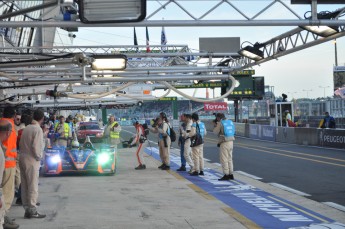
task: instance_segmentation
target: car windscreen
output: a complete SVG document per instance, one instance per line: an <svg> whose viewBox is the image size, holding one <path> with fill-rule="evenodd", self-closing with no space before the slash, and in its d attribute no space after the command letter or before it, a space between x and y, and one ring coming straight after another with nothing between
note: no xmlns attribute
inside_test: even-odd
<svg viewBox="0 0 345 229"><path fill-rule="evenodd" d="M82 130L100 130L100 127L97 125L83 125L82 127L81 125L79 129Z"/></svg>

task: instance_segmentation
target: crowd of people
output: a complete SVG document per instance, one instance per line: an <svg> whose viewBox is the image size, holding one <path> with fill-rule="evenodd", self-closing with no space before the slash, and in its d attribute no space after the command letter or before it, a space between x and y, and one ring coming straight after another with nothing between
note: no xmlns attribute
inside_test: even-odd
<svg viewBox="0 0 345 229"><path fill-rule="evenodd" d="M40 164L45 148L50 147L54 144L62 145L67 147L75 134L76 127L78 120L69 115L66 119L62 116L51 115L47 121L42 110L37 110L20 114L16 113L13 107L6 107L0 120L0 134L1 146L0 151L4 151L0 155L0 178L2 182L0 189L0 214L1 228L16 228L20 226L7 216L12 204L15 192L17 197L16 204L22 204L24 208L24 218L28 219L37 218L43 218L47 215L38 212L38 183ZM181 165L177 172L187 172L192 176L204 176L204 159L203 155L204 141L207 131L204 123L200 121L197 113L183 114L180 117L181 124L179 128L178 144L180 148ZM133 124L136 130L136 134L129 146L137 146L136 153L138 164L134 169L139 170L147 169L144 158L144 150L147 145L149 132L157 134L160 158L162 163L158 168L164 170L170 170L170 150L173 139L173 129L165 112L161 112L150 127L141 124L133 119ZM222 181L234 179L233 172L233 162L232 158L235 129L234 123L221 113L217 113L213 122L214 126L213 132L217 135L219 140L217 145L220 152L220 161L224 176L218 180ZM109 144L116 146L120 143L121 126L111 114L104 129L104 136ZM326 124L332 122L330 116L325 122ZM188 163L190 170L186 171Z"/></svg>
<svg viewBox="0 0 345 229"><path fill-rule="evenodd" d="M179 172L183 172L187 171L187 163L191 169L187 172L192 176L204 176L204 159L203 155L204 139L207 133L205 124L199 120L199 116L196 112L192 114L182 114L180 117L181 126L180 124L178 143L180 150L181 166L176 170ZM138 166L134 169L139 170L146 169L143 155L143 151L147 144L147 135L149 131L158 135L158 141L159 155L162 163L158 168L162 170L170 170L170 151L172 140L172 127L165 113L161 112L157 118L153 121L152 126L146 130L139 122L134 120L133 124L136 129L136 135L130 145L133 146L139 143L138 147L136 151L136 155L138 162ZM235 131L235 126L233 122L225 117L224 113L217 113L214 122L214 128L213 132L217 135L219 140L217 145L220 149L220 160L224 175L223 177L218 180L222 181L234 179L233 172L233 163L232 156Z"/></svg>
<svg viewBox="0 0 345 229"><path fill-rule="evenodd" d="M0 177L2 182L0 189L1 196L0 207L0 228L19 228L19 225L15 223L14 219L7 217L14 199L15 193L17 193L17 199L16 204L21 204L24 208L24 218L28 219L37 218L43 218L47 215L38 212L37 206L39 206L38 197L38 182L40 163L45 145L43 129L44 125L44 112L40 110L35 110L32 114L28 112L22 115L17 113L13 107L8 106L4 108L2 116L0 120L0 134L1 146L0 151L3 151L0 155Z"/></svg>

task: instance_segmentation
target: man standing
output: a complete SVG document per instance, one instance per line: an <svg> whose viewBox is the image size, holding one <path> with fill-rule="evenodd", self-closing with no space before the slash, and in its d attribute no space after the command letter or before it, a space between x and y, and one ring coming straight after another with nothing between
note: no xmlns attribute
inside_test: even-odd
<svg viewBox="0 0 345 229"><path fill-rule="evenodd" d="M72 138L72 132L68 123L65 122L65 118L64 116L60 116L59 119L59 124L58 122L55 126L55 132L60 134L60 136L58 140L58 145L67 147L68 139Z"/></svg>
<svg viewBox="0 0 345 229"><path fill-rule="evenodd" d="M223 177L218 180L222 181L227 180L234 179L233 172L233 162L232 158L233 146L233 141L235 140L234 136L235 132L235 127L232 121L226 119L224 114L220 113L219 112L216 116L216 122L214 122L214 124L215 128L214 128L213 132L218 135L219 140L217 146L221 147L220 148L220 163L221 163L224 175Z"/></svg>
<svg viewBox="0 0 345 229"><path fill-rule="evenodd" d="M139 143L138 147L136 151L136 155L139 165L134 169L138 170L142 170L147 168L146 167L144 159L144 149L146 148L147 144L147 137L145 133L144 127L137 121L134 121L133 124L136 129L136 135L132 142L131 142L130 146L133 146Z"/></svg>
<svg viewBox="0 0 345 229"><path fill-rule="evenodd" d="M184 157L186 161L189 165L190 166L190 170L189 172L190 174L193 170L194 164L192 158L192 154L191 141L189 135L190 132L193 124L192 117L190 114L185 114L185 119L186 129L187 130L183 131L183 136L185 140L184 151Z"/></svg>
<svg viewBox="0 0 345 229"><path fill-rule="evenodd" d="M5 169L3 174L2 185L3 192L5 203L5 210L6 214L7 214L12 204L14 198L15 188L16 161L17 155L17 135L15 129L14 121L15 111L13 107L8 106L4 108L3 114L3 118L0 120L5 120L9 122L12 127L10 136L6 140L2 141L2 145L6 148L5 155ZM18 228L19 226L12 221L9 217L5 216L4 228Z"/></svg>
<svg viewBox="0 0 345 229"><path fill-rule="evenodd" d="M115 118L112 114L109 118L109 122L106 128L105 135L105 136L109 137L109 143L117 148L117 146L120 142L120 137L121 127L118 122L115 121Z"/></svg>
<svg viewBox="0 0 345 229"><path fill-rule="evenodd" d="M40 167L40 161L42 157L44 145L43 138L43 132L41 126L44 120L44 115L43 111L39 110L35 110L33 114L33 120L31 125L28 125L24 130L20 142L21 155L19 163L21 172L21 186L22 198L23 206L25 210L24 218L43 218L47 215L41 214L37 211L38 187L38 171Z"/></svg>
<svg viewBox="0 0 345 229"><path fill-rule="evenodd" d="M193 176L204 175L204 171L203 173L204 168L203 147L204 146L203 141L204 137L207 133L204 123L201 122L197 113L193 113L192 116L192 120L193 122L190 133L187 136L194 139L191 139L192 153L192 156L194 165L190 175ZM196 137L197 133L201 138L200 144L193 144L192 142L196 142Z"/></svg>
<svg viewBox="0 0 345 229"><path fill-rule="evenodd" d="M184 156L185 137L184 139L183 135L183 131L187 130L186 129L185 116L185 114L183 114L180 116L181 126L180 124L179 135L180 135L178 141L178 145L180 148L180 155L181 165L179 169L176 170L178 171L186 171L186 160Z"/></svg>
<svg viewBox="0 0 345 229"><path fill-rule="evenodd" d="M7 140L10 136L12 132L12 125L9 121L5 120L0 120L0 141L3 142ZM3 228L5 211L5 204L2 186L0 188L0 229L2 229ZM0 151L0 180L4 179L3 178L3 174L5 169L5 161L4 152L6 151L5 147L1 144ZM13 223L9 225L4 225L8 228L17 228L20 226Z"/></svg>

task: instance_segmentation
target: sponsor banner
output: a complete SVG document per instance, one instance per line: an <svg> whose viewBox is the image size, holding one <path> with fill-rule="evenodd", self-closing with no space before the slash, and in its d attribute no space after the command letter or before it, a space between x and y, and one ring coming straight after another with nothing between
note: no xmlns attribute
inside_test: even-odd
<svg viewBox="0 0 345 229"><path fill-rule="evenodd" d="M333 224L335 221L310 210L281 198L273 195L255 187L239 181L238 180L224 181L217 181L223 175L211 169L204 169L204 176L191 176L185 171L178 174L182 176L208 193L235 210L261 227L264 228L278 229L283 228L309 228L309 226L317 224ZM176 170L179 166L180 162L180 157L170 154L171 165L170 165L172 170ZM147 147L144 151L155 158L155 159L160 160L158 148Z"/></svg>
<svg viewBox="0 0 345 229"><path fill-rule="evenodd" d="M276 136L275 132L276 130L274 126L261 126L261 139L265 140L274 141L276 140Z"/></svg>
<svg viewBox="0 0 345 229"><path fill-rule="evenodd" d="M228 107L226 102L210 102L208 103L204 103L204 110L207 111L213 111L228 110Z"/></svg>
<svg viewBox="0 0 345 229"><path fill-rule="evenodd" d="M250 138L259 139L260 137L260 125L254 124L250 124L249 127L249 136Z"/></svg>
<svg viewBox="0 0 345 229"><path fill-rule="evenodd" d="M336 148L344 148L345 150L345 130L324 129L323 129L320 132L320 145L323 146L331 147Z"/></svg>

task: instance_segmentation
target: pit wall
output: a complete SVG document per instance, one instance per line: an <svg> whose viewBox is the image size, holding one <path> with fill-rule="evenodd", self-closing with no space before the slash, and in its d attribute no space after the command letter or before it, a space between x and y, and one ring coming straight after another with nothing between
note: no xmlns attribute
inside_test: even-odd
<svg viewBox="0 0 345 229"><path fill-rule="evenodd" d="M341 149L345 149L345 129L330 129L312 128L308 128L276 127L267 125L251 124L239 123L235 123L236 129L236 135L250 138L278 142L295 144L304 145L326 147L336 148ZM212 131L214 126L211 120L202 120L205 124L208 131Z"/></svg>

